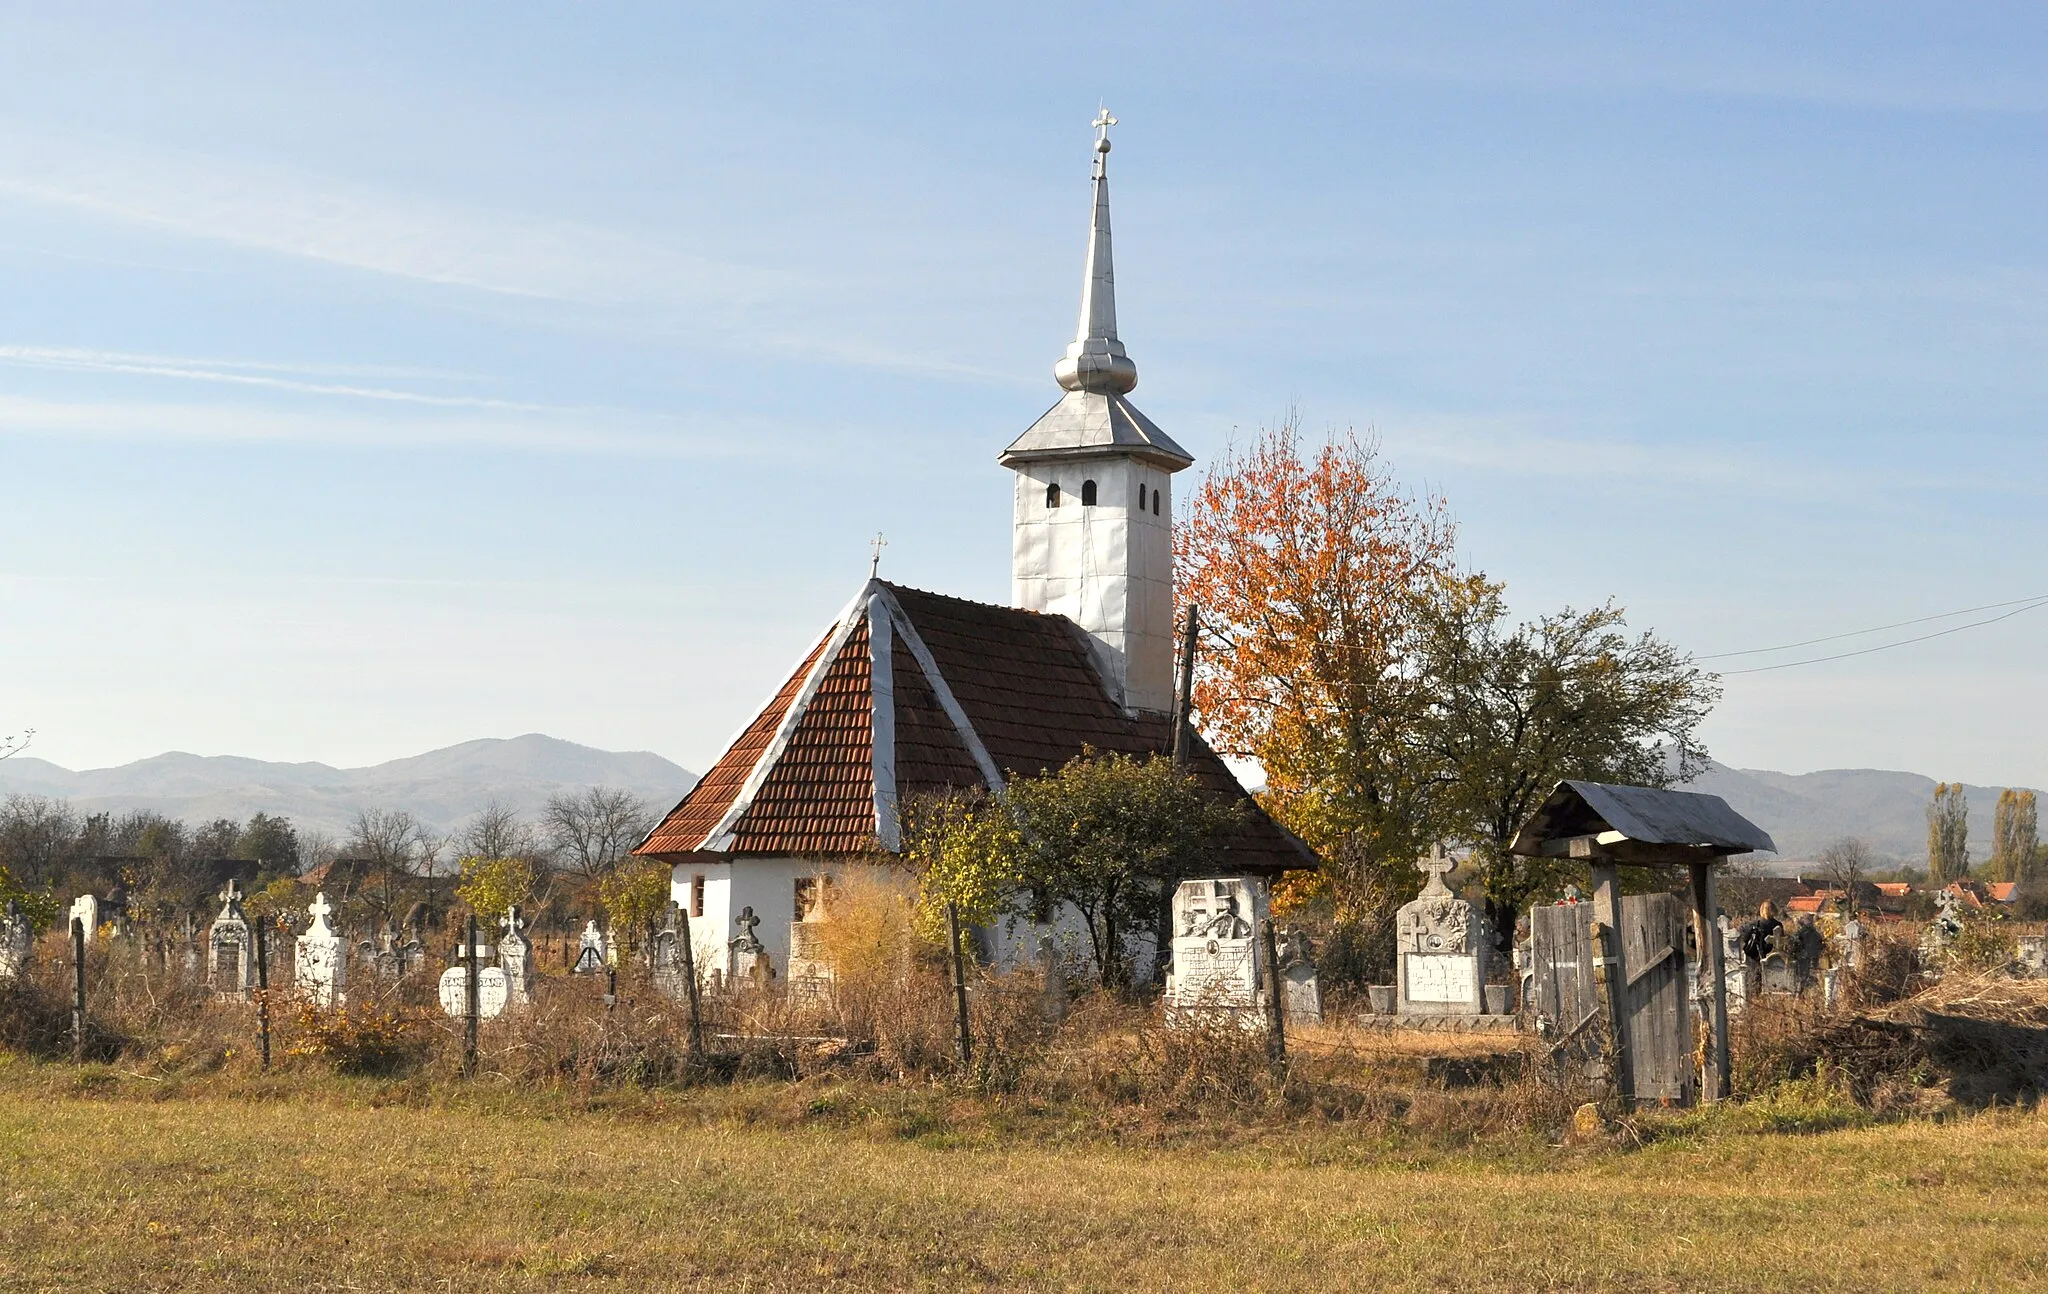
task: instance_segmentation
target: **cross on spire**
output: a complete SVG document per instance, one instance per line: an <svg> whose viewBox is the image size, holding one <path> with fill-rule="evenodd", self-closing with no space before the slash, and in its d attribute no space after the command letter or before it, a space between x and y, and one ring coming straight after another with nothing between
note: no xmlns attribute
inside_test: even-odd
<svg viewBox="0 0 2048 1294"><path fill-rule="evenodd" d="M1424 891L1424 896L1440 896L1450 894L1443 877L1458 865L1441 843L1432 846L1430 853L1415 863L1414 867L1428 877Z"/></svg>
<svg viewBox="0 0 2048 1294"><path fill-rule="evenodd" d="M1109 113L1105 106L1099 106L1099 112L1097 118L1090 123L1098 132L1098 141L1107 141L1109 128L1118 124L1118 119Z"/></svg>
<svg viewBox="0 0 2048 1294"><path fill-rule="evenodd" d="M870 575L871 579L877 577L882 551L887 545L887 541L882 532L878 531L870 542L871 552L871 568Z"/></svg>

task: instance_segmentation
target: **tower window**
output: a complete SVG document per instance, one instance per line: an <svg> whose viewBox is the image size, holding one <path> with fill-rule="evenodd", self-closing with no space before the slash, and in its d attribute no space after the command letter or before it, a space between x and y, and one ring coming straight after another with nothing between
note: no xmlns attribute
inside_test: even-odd
<svg viewBox="0 0 2048 1294"><path fill-rule="evenodd" d="M706 876L701 874L693 875L690 888L690 916L694 918L702 918L705 914Z"/></svg>
<svg viewBox="0 0 2048 1294"><path fill-rule="evenodd" d="M1160 515L1160 492L1154 489L1151 496L1151 510L1154 515Z"/></svg>
<svg viewBox="0 0 2048 1294"><path fill-rule="evenodd" d="M1060 506L1061 494L1059 485L1055 482L1047 485L1045 492L1045 505L1047 509L1055 509Z"/></svg>
<svg viewBox="0 0 2048 1294"><path fill-rule="evenodd" d="M1138 487L1138 511L1142 513L1146 509L1147 491L1147 487L1141 483Z"/></svg>
<svg viewBox="0 0 2048 1294"><path fill-rule="evenodd" d="M1097 484L1093 479L1083 481L1081 496L1081 502L1083 507L1093 507L1097 501Z"/></svg>

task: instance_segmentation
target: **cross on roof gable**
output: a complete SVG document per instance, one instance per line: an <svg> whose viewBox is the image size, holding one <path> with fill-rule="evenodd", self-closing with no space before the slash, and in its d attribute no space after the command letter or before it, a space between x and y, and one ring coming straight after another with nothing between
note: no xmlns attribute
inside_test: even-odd
<svg viewBox="0 0 2048 1294"><path fill-rule="evenodd" d="M1011 778L1057 769L1085 748L1135 754L1163 751L1170 737L1167 720L1127 714L1114 702L1092 662L1083 634L1064 617L974 603L871 579L703 778L635 851L642 856L851 854L900 847L896 809L904 796L972 786L1000 792ZM1229 844L1233 867L1256 872L1315 866L1313 854L1259 811ZM1191 768L1202 782L1221 794L1245 795L1226 765L1200 746Z"/></svg>

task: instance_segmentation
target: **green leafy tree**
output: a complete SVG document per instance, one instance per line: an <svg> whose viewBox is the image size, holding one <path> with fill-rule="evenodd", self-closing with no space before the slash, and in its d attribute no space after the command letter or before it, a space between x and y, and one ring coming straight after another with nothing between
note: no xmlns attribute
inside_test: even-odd
<svg viewBox="0 0 2048 1294"><path fill-rule="evenodd" d="M1016 821L1001 801L985 793L958 793L910 798L903 804L904 856L918 875L919 888L914 920L918 935L939 944L947 937L947 906L954 905L963 924L988 926L1025 909L1031 901L1024 866L1024 840Z"/></svg>
<svg viewBox="0 0 2048 1294"><path fill-rule="evenodd" d="M1056 773L1011 781L1003 800L1023 844L1018 870L1029 893L1046 908L1069 904L1085 918L1098 980L1107 988L1127 983L1129 967L1124 943L1134 929L1156 925L1162 898L1181 879L1217 863L1223 834L1243 817L1241 804L1207 794L1190 775L1163 757L1102 754L1090 750L1071 760Z"/></svg>
<svg viewBox="0 0 2048 1294"><path fill-rule="evenodd" d="M235 842L232 853L234 858L260 861L265 874L295 877L302 869L302 848L298 832L289 818L258 812L248 822Z"/></svg>
<svg viewBox="0 0 2048 1294"><path fill-rule="evenodd" d="M598 887L599 898L614 936L623 935L629 948L637 950L671 899L671 867L665 863L647 861L617 864L599 879Z"/></svg>
<svg viewBox="0 0 2048 1294"><path fill-rule="evenodd" d="M1941 886L1967 877L1969 868L1968 856L1967 803L1964 785L1939 782L1926 810L1928 829L1928 876L1930 885Z"/></svg>
<svg viewBox="0 0 2048 1294"><path fill-rule="evenodd" d="M0 865L0 911L9 901L14 902L33 930L40 931L47 929L56 921L59 914L59 904L57 898L45 888L31 888L18 883L5 865Z"/></svg>
<svg viewBox="0 0 2048 1294"><path fill-rule="evenodd" d="M454 892L484 924L495 923L514 905L524 906L530 902L536 888L537 874L533 861L525 856L499 857L468 856L459 861L460 878Z"/></svg>
<svg viewBox="0 0 2048 1294"><path fill-rule="evenodd" d="M1624 610L1610 603L1584 612L1569 609L1509 628L1498 588L1480 597L1440 601L1422 648L1431 707L1426 739L1445 778L1438 797L1442 819L1451 835L1471 843L1483 872L1489 915L1504 937L1531 896L1560 883L1564 864L1516 857L1507 849L1514 834L1561 780L1569 778L1657 787L1683 781L1706 765L1696 731L1720 696L1719 682L1679 649L1649 633L1628 634Z"/></svg>

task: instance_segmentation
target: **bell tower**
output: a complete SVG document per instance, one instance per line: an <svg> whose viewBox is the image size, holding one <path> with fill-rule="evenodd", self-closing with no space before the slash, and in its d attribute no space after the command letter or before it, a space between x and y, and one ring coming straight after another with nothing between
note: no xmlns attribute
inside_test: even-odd
<svg viewBox="0 0 2048 1294"><path fill-rule="evenodd" d="M1126 710L1169 714L1173 704L1173 477L1194 459L1125 398L1137 383L1137 370L1117 335L1106 163L1114 119L1104 110L1095 121L1092 213L1077 334L1053 369L1064 396L1001 454L999 461L1015 473L1012 600L1020 608L1068 616L1089 635L1094 658L1110 689Z"/></svg>

